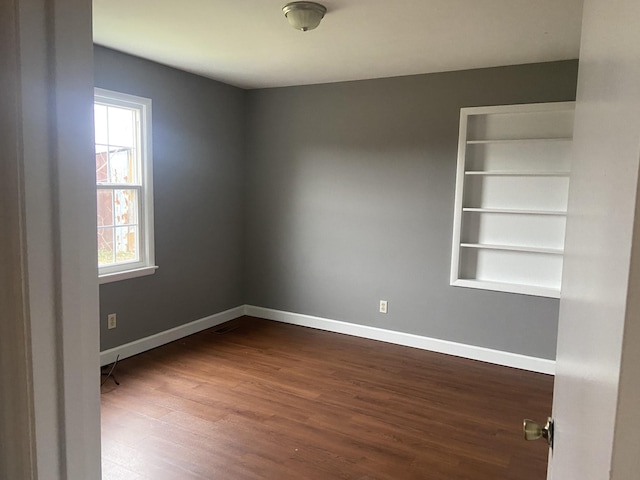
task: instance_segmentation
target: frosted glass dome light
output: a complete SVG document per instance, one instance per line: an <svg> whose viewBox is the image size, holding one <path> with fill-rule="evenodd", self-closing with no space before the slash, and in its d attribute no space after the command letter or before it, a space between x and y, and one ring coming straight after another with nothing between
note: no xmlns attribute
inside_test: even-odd
<svg viewBox="0 0 640 480"><path fill-rule="evenodd" d="M284 14L291 25L292 26L297 29L303 31L313 30L319 25L327 10L323 5L314 2L302 1L287 3L282 9Z"/></svg>

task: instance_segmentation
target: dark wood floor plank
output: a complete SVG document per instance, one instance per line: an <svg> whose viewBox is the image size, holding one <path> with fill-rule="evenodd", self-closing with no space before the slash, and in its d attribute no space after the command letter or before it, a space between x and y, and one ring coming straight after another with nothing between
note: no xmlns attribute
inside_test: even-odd
<svg viewBox="0 0 640 480"><path fill-rule="evenodd" d="M121 385L105 384L102 395L103 479L243 480L326 479L381 480L445 479L544 480L548 453L544 445L525 443L520 434L522 417L545 419L551 411L553 377L405 347L246 317L227 323L224 335L211 329L120 362L116 372Z"/></svg>

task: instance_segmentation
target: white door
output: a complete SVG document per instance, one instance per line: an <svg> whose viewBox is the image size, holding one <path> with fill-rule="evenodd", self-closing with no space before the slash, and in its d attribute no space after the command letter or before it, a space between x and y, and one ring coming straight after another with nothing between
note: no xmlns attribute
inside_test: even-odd
<svg viewBox="0 0 640 480"><path fill-rule="evenodd" d="M640 0L585 0L574 134L574 145L560 315L557 363L553 411L555 422L555 447L550 457L548 478L556 480L640 479L640 374L640 284L640 214L637 207L638 174L640 147Z"/></svg>

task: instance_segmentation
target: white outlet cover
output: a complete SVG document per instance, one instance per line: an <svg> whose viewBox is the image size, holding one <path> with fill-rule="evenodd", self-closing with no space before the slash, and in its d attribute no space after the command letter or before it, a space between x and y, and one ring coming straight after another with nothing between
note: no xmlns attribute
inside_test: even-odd
<svg viewBox="0 0 640 480"><path fill-rule="evenodd" d="M388 306L388 302L385 300L380 300L379 307L379 312L382 313L387 313Z"/></svg>

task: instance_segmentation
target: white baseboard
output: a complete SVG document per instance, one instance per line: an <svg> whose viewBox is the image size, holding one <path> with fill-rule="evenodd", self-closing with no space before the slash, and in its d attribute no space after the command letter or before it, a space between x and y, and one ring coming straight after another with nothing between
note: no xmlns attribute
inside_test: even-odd
<svg viewBox="0 0 640 480"><path fill-rule="evenodd" d="M553 375L555 371L555 361L438 339L318 317L270 309L248 305L244 305L219 313L101 352L100 359L102 366L113 363L118 355L120 360L160 346L245 315L251 316L365 338L437 352L530 371Z"/></svg>
<svg viewBox="0 0 640 480"><path fill-rule="evenodd" d="M171 342L234 319L245 315L245 306L239 306L171 329L116 347L100 352L100 358L101 366L113 363L119 355L120 360L143 352Z"/></svg>
<svg viewBox="0 0 640 480"><path fill-rule="evenodd" d="M297 325L387 342L481 361L530 371L553 375L555 374L555 361L465 344L373 327L306 315L246 305L243 313L247 315Z"/></svg>

